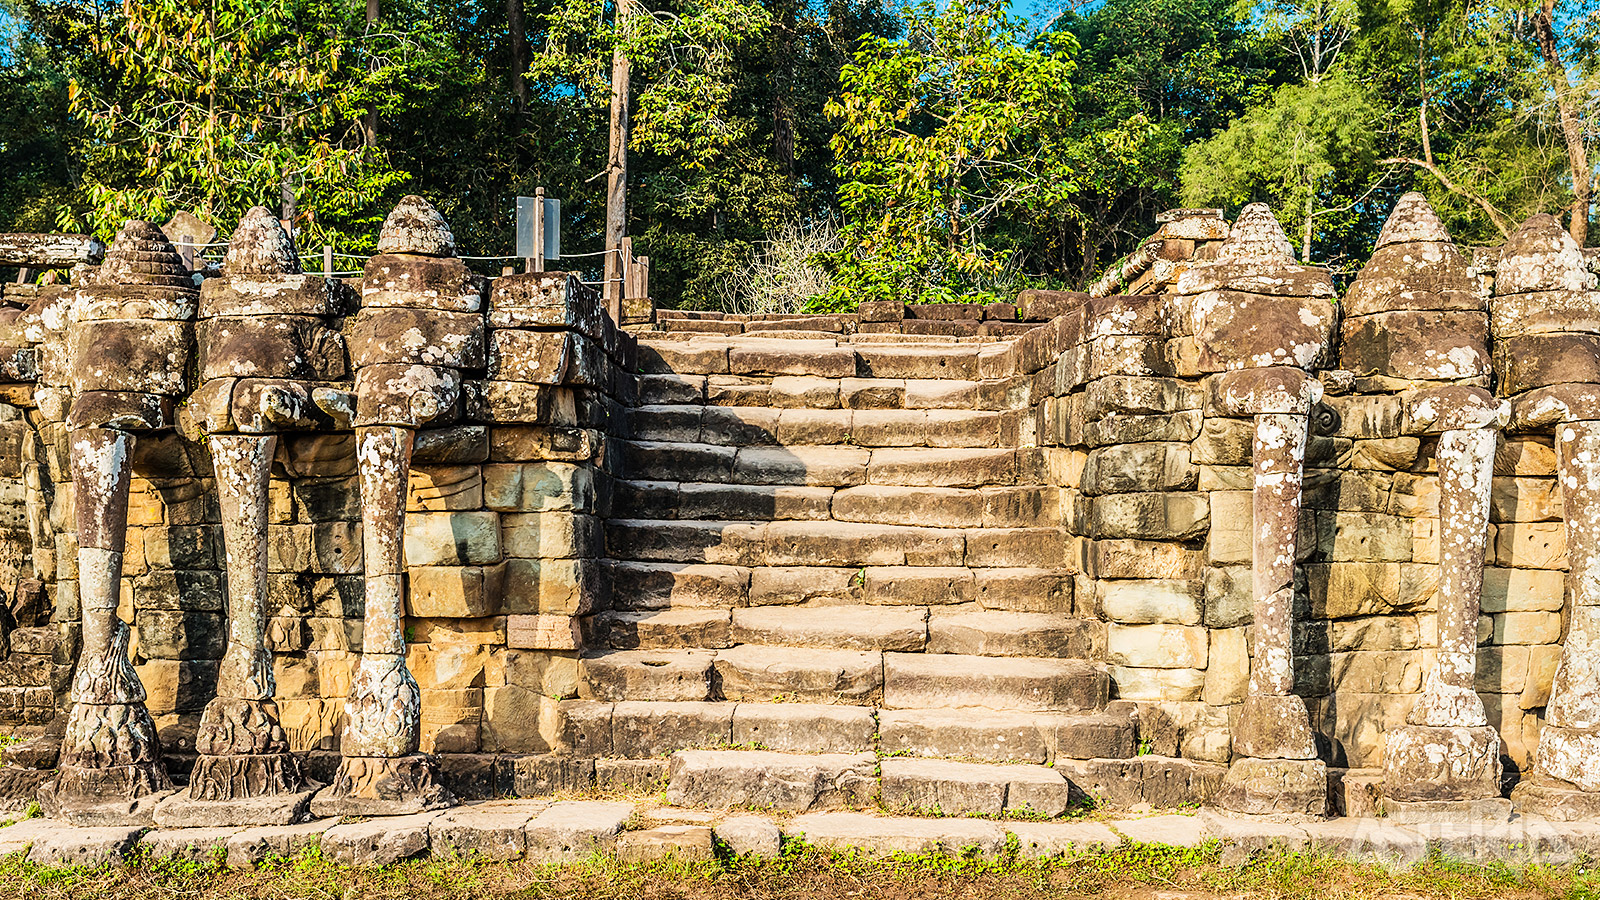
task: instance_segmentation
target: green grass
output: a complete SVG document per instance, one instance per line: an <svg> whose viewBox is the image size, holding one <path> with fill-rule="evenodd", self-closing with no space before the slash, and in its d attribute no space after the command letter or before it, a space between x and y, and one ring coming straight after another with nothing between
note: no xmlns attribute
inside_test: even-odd
<svg viewBox="0 0 1600 900"><path fill-rule="evenodd" d="M55 868L33 865L15 856L0 859L0 900L55 900L84 897L112 900L278 900L472 900L495 898L522 900L971 900L1072 900L1089 897L1141 900L1367 900L1471 900L1493 898L1600 900L1600 876L1587 867L1475 865L1433 857L1403 873L1313 853L1295 853L1257 859L1242 867L1222 867L1217 842L1191 849L1132 844L1108 851L1045 861L1020 859L1014 838L998 859L984 859L973 847L959 853L876 858L857 853L824 851L793 841L776 860L735 859L723 845L716 861L692 863L669 860L646 865L625 865L602 855L565 867L522 862L496 863L450 857L416 860L380 868L354 869L335 864L314 851L270 861L252 871L227 871L217 851L194 861L136 859L117 867Z"/></svg>

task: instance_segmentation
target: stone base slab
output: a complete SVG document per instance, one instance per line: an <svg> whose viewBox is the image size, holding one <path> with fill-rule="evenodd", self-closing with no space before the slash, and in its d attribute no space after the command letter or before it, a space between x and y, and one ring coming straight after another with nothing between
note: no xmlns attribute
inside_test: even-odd
<svg viewBox="0 0 1600 900"><path fill-rule="evenodd" d="M1516 785L1511 794L1511 801L1516 811L1525 816L1537 816L1558 822L1600 821L1600 793L1588 792L1546 777L1536 775Z"/></svg>
<svg viewBox="0 0 1600 900"><path fill-rule="evenodd" d="M317 793L311 800L311 813L317 817L336 816L388 816L409 815L447 808L455 803L455 799L438 781L436 763L423 753L398 757L345 757L332 783Z"/></svg>
<svg viewBox="0 0 1600 900"><path fill-rule="evenodd" d="M1595 760L1600 759L1600 728L1576 728L1546 724L1540 733L1538 750L1536 756L1536 772L1556 782L1565 782L1582 791L1600 793L1600 766L1595 766Z"/></svg>
<svg viewBox="0 0 1600 900"><path fill-rule="evenodd" d="M1488 726L1440 726L1406 725L1388 730L1385 752L1384 793L1387 800L1409 802L1477 801L1498 799L1501 794L1501 743L1495 728Z"/></svg>
<svg viewBox="0 0 1600 900"><path fill-rule="evenodd" d="M1261 759L1240 758L1231 765L1219 791L1212 797L1211 806L1222 812L1260 817L1265 821L1296 822L1319 820L1326 817L1328 808L1328 776L1325 764L1320 760Z"/></svg>
<svg viewBox="0 0 1600 900"><path fill-rule="evenodd" d="M149 794L130 800L118 800L94 803L59 797L52 784L40 787L39 798L41 807L47 816L73 826L88 827L118 827L149 826L154 824L154 812L159 804L178 792L170 790Z"/></svg>
<svg viewBox="0 0 1600 900"><path fill-rule="evenodd" d="M1473 862L1568 864L1600 855L1600 824L1520 816L1510 822L1465 822L1401 825L1385 818L1349 817L1295 824L1203 811L1198 815L1113 817L1091 822L990 821L967 818L905 818L862 812L810 813L795 817L754 814L746 810L660 810L658 797L637 796L623 802L557 801L526 825L526 861L537 864L568 862L598 852L641 863L663 857L704 859L711 836L754 856L770 856L781 852L781 841L802 838L815 845L870 854L942 852L956 857L975 850L984 857L998 856L1012 836L1027 859L1113 850L1134 842L1193 847L1213 839L1224 843L1224 862L1243 863L1251 857L1311 849L1358 861L1403 867L1425 859L1430 852ZM355 865L378 865L427 854L446 856L505 837L504 816L482 815L495 805L467 808L466 814L431 812L384 819L340 823L335 819L233 831L224 839L230 868L249 867L273 856L309 851ZM0 854L23 853L40 864L114 864L134 852L144 827L75 827L55 819L29 819L0 829ZM198 858L214 851L225 828L166 828L147 837L144 846L161 854ZM624 822L642 814L647 818L645 830L621 832ZM516 801L531 808L543 801Z"/></svg>
<svg viewBox="0 0 1600 900"><path fill-rule="evenodd" d="M1512 800L1496 797L1470 800L1417 801L1399 801L1385 798L1384 805L1386 818L1396 825L1419 824L1490 822L1501 823L1510 821L1512 814Z"/></svg>
<svg viewBox="0 0 1600 900"><path fill-rule="evenodd" d="M187 792L180 792L159 803L154 812L154 823L165 828L289 825L304 821L309 815L309 804L316 791L312 789L294 793L269 795L233 800L198 800L191 798Z"/></svg>

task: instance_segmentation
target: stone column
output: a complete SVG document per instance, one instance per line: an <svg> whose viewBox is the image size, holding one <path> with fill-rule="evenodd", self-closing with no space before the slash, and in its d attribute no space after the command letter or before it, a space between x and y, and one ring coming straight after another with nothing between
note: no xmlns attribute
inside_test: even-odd
<svg viewBox="0 0 1600 900"><path fill-rule="evenodd" d="M481 297L463 263L454 258L454 241L441 215L422 198L406 197L387 218L376 255L367 264L363 307L354 324L351 356L357 370L354 396L358 470L361 490L366 606L361 657L345 707L346 725L341 738L342 761L334 782L311 802L316 815L402 814L447 806L454 800L438 783L433 758L419 752L421 694L406 664L404 529L411 457L417 429L459 413L462 367L483 365Z"/></svg>
<svg viewBox="0 0 1600 900"><path fill-rule="evenodd" d="M292 755L276 709L272 655L266 644L267 594L267 521L270 468L277 442L276 436L223 434L210 437L220 502L226 556L228 640L219 673L216 696L206 705L196 739L197 758L187 794L165 802L155 815L158 824L175 826L292 825L304 812L310 796L298 759Z"/></svg>
<svg viewBox="0 0 1600 900"><path fill-rule="evenodd" d="M1254 412L1252 527L1253 624L1250 679L1234 734L1235 759L1213 803L1221 809L1243 814L1314 818L1326 814L1327 775L1324 763L1318 758L1305 701L1294 693L1293 640L1294 587L1305 453L1309 434L1310 408L1321 396L1320 384L1295 369L1261 369L1223 375L1224 396L1238 412Z"/></svg>
<svg viewBox="0 0 1600 900"><path fill-rule="evenodd" d="M116 429L88 428L73 432L69 437L76 506L80 602L83 613L83 644L72 688L72 707L60 755L58 776L53 791L41 796L50 812L76 822L104 824L149 815L139 800L172 787L161 761L160 747L153 721L144 704L146 694L128 657L130 628L118 617L127 517L133 435Z"/></svg>
<svg viewBox="0 0 1600 900"><path fill-rule="evenodd" d="M1482 390L1465 389L1479 404L1458 404L1454 422L1440 435L1437 453L1440 493L1440 584L1436 611L1438 649L1421 694L1407 717L1407 724L1388 731L1384 762L1384 792L1387 815L1401 822L1456 821L1466 818L1509 819L1511 803L1501 798L1501 743L1495 729L1488 725L1485 708L1475 688L1479 617L1495 451L1505 410Z"/></svg>
<svg viewBox="0 0 1600 900"><path fill-rule="evenodd" d="M118 617L135 433L170 429L174 399L187 393L196 293L192 275L161 230L147 221L129 220L117 235L93 277L81 279L66 317L66 355L54 363L70 372L70 404L65 421L76 517L83 644L72 688L73 706L62 742L57 783L39 793L47 814L81 824L148 824L159 796L170 788L144 689L129 659L130 628Z"/></svg>
<svg viewBox="0 0 1600 900"><path fill-rule="evenodd" d="M1227 813L1301 818L1325 816L1328 795L1326 768L1318 758L1306 704L1293 691L1294 582L1304 466L1312 407L1322 399L1322 385L1308 373L1324 364L1337 316L1334 285L1327 269L1299 265L1279 223L1263 203L1245 206L1212 262L1187 269L1176 281L1174 318L1193 334L1199 371L1210 373L1208 414L1253 419L1252 570L1254 620L1248 690L1233 732L1234 761L1211 805Z"/></svg>
<svg viewBox="0 0 1600 900"><path fill-rule="evenodd" d="M291 824L303 816L311 793L279 720L267 627L268 491L278 432L321 431L337 425L309 402L314 385L338 382L349 373L342 338L328 320L341 311L335 282L301 273L293 240L270 210L258 206L248 211L230 238L223 276L207 279L200 289L200 385L182 411L187 431L208 436L219 491L228 575L227 607L229 638L219 674L216 698L207 705L195 745L199 755L187 794L164 803L155 816L162 826Z"/></svg>
<svg viewBox="0 0 1600 900"><path fill-rule="evenodd" d="M1517 434L1554 429L1570 566L1566 578L1566 633L1532 769L1512 792L1513 805L1522 813L1563 820L1600 818L1600 558L1600 369L1600 291L1580 248L1555 216L1534 215L1506 240L1496 272L1491 313L1497 388L1512 400L1509 430Z"/></svg>
<svg viewBox="0 0 1600 900"><path fill-rule="evenodd" d="M1567 575L1568 627L1536 753L1533 777L1519 784L1512 797L1519 809L1558 820L1600 818L1600 420L1568 422L1557 427L1558 474L1566 520L1570 568Z"/></svg>

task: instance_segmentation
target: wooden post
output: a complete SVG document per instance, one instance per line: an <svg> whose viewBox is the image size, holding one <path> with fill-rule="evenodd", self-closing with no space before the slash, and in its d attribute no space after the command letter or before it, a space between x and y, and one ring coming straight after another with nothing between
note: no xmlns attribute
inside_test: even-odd
<svg viewBox="0 0 1600 900"><path fill-rule="evenodd" d="M180 237L177 247L180 256L186 268L191 271L195 271L195 248L190 237L186 235Z"/></svg>
<svg viewBox="0 0 1600 900"><path fill-rule="evenodd" d="M333 245L329 244L325 244L322 251L323 273L325 278L329 278L333 277L334 265Z"/></svg>
<svg viewBox="0 0 1600 900"><path fill-rule="evenodd" d="M536 207L534 237L535 252L533 272L545 272L545 253L546 233L545 210L545 190L542 186L536 189Z"/></svg>
<svg viewBox="0 0 1600 900"><path fill-rule="evenodd" d="M621 323L622 276L626 263L621 251L626 225L627 148L629 129L629 98L630 64L620 40L630 33L629 20L633 12L633 0L617 0L615 27L619 40L613 54L611 87L612 91L608 151L608 168L605 234L605 299L614 321Z"/></svg>

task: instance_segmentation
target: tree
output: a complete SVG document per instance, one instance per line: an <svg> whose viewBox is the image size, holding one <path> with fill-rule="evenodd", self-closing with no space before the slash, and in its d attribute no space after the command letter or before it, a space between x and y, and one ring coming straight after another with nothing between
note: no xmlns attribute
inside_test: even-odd
<svg viewBox="0 0 1600 900"><path fill-rule="evenodd" d="M1592 205L1600 88L1594 33L1600 25L1600 12L1593 0L1535 0L1496 7L1476 0L1394 0L1382 15L1370 15L1372 39L1360 50L1362 74L1391 100L1394 138L1386 163L1410 169L1424 186L1433 182L1444 188L1440 210L1453 229L1473 240L1503 240L1521 219L1535 212L1566 208L1571 233L1586 240Z"/></svg>
<svg viewBox="0 0 1600 900"><path fill-rule="evenodd" d="M0 5L0 174L0 230L27 231L50 231L76 220L85 210L76 182L82 164L77 154L83 138L80 128L67 111L68 78L20 20L10 17Z"/></svg>
<svg viewBox="0 0 1600 900"><path fill-rule="evenodd" d="M1252 109L1215 136L1186 150L1181 172L1184 202L1193 205L1237 206L1253 200L1269 200L1291 232L1300 232L1302 261L1311 262L1319 218L1349 207L1338 203L1337 180L1371 173L1375 157L1374 125L1379 115L1366 91L1348 79L1333 77L1279 88L1267 102Z"/></svg>
<svg viewBox="0 0 1600 900"><path fill-rule="evenodd" d="M1098 269L1131 250L1155 229L1155 214L1180 204L1178 169L1185 146L1208 137L1286 80L1289 60L1253 35L1235 14L1235 0L1107 0L1084 11L1064 14L1049 29L1072 34L1080 48L1074 73L1074 130L1079 188L1068 203L1068 215L1041 217L1029 223L1030 233L1018 237L1029 249L1031 264L1057 274L1067 284L1080 286L1091 281Z"/></svg>
<svg viewBox="0 0 1600 900"><path fill-rule="evenodd" d="M864 39L853 63L842 70L842 95L827 108L840 127L832 142L841 179L840 202L846 218L836 284L828 302L836 308L872 298L928 302L963 296L991 298L1011 289L1017 279L1012 253L992 246L992 227L1003 217L1059 207L1076 186L1065 137L1072 120L1070 55L1023 45L1023 26L1006 14L1007 4L998 0L952 0L942 9L925 0L907 12L905 39Z"/></svg>

